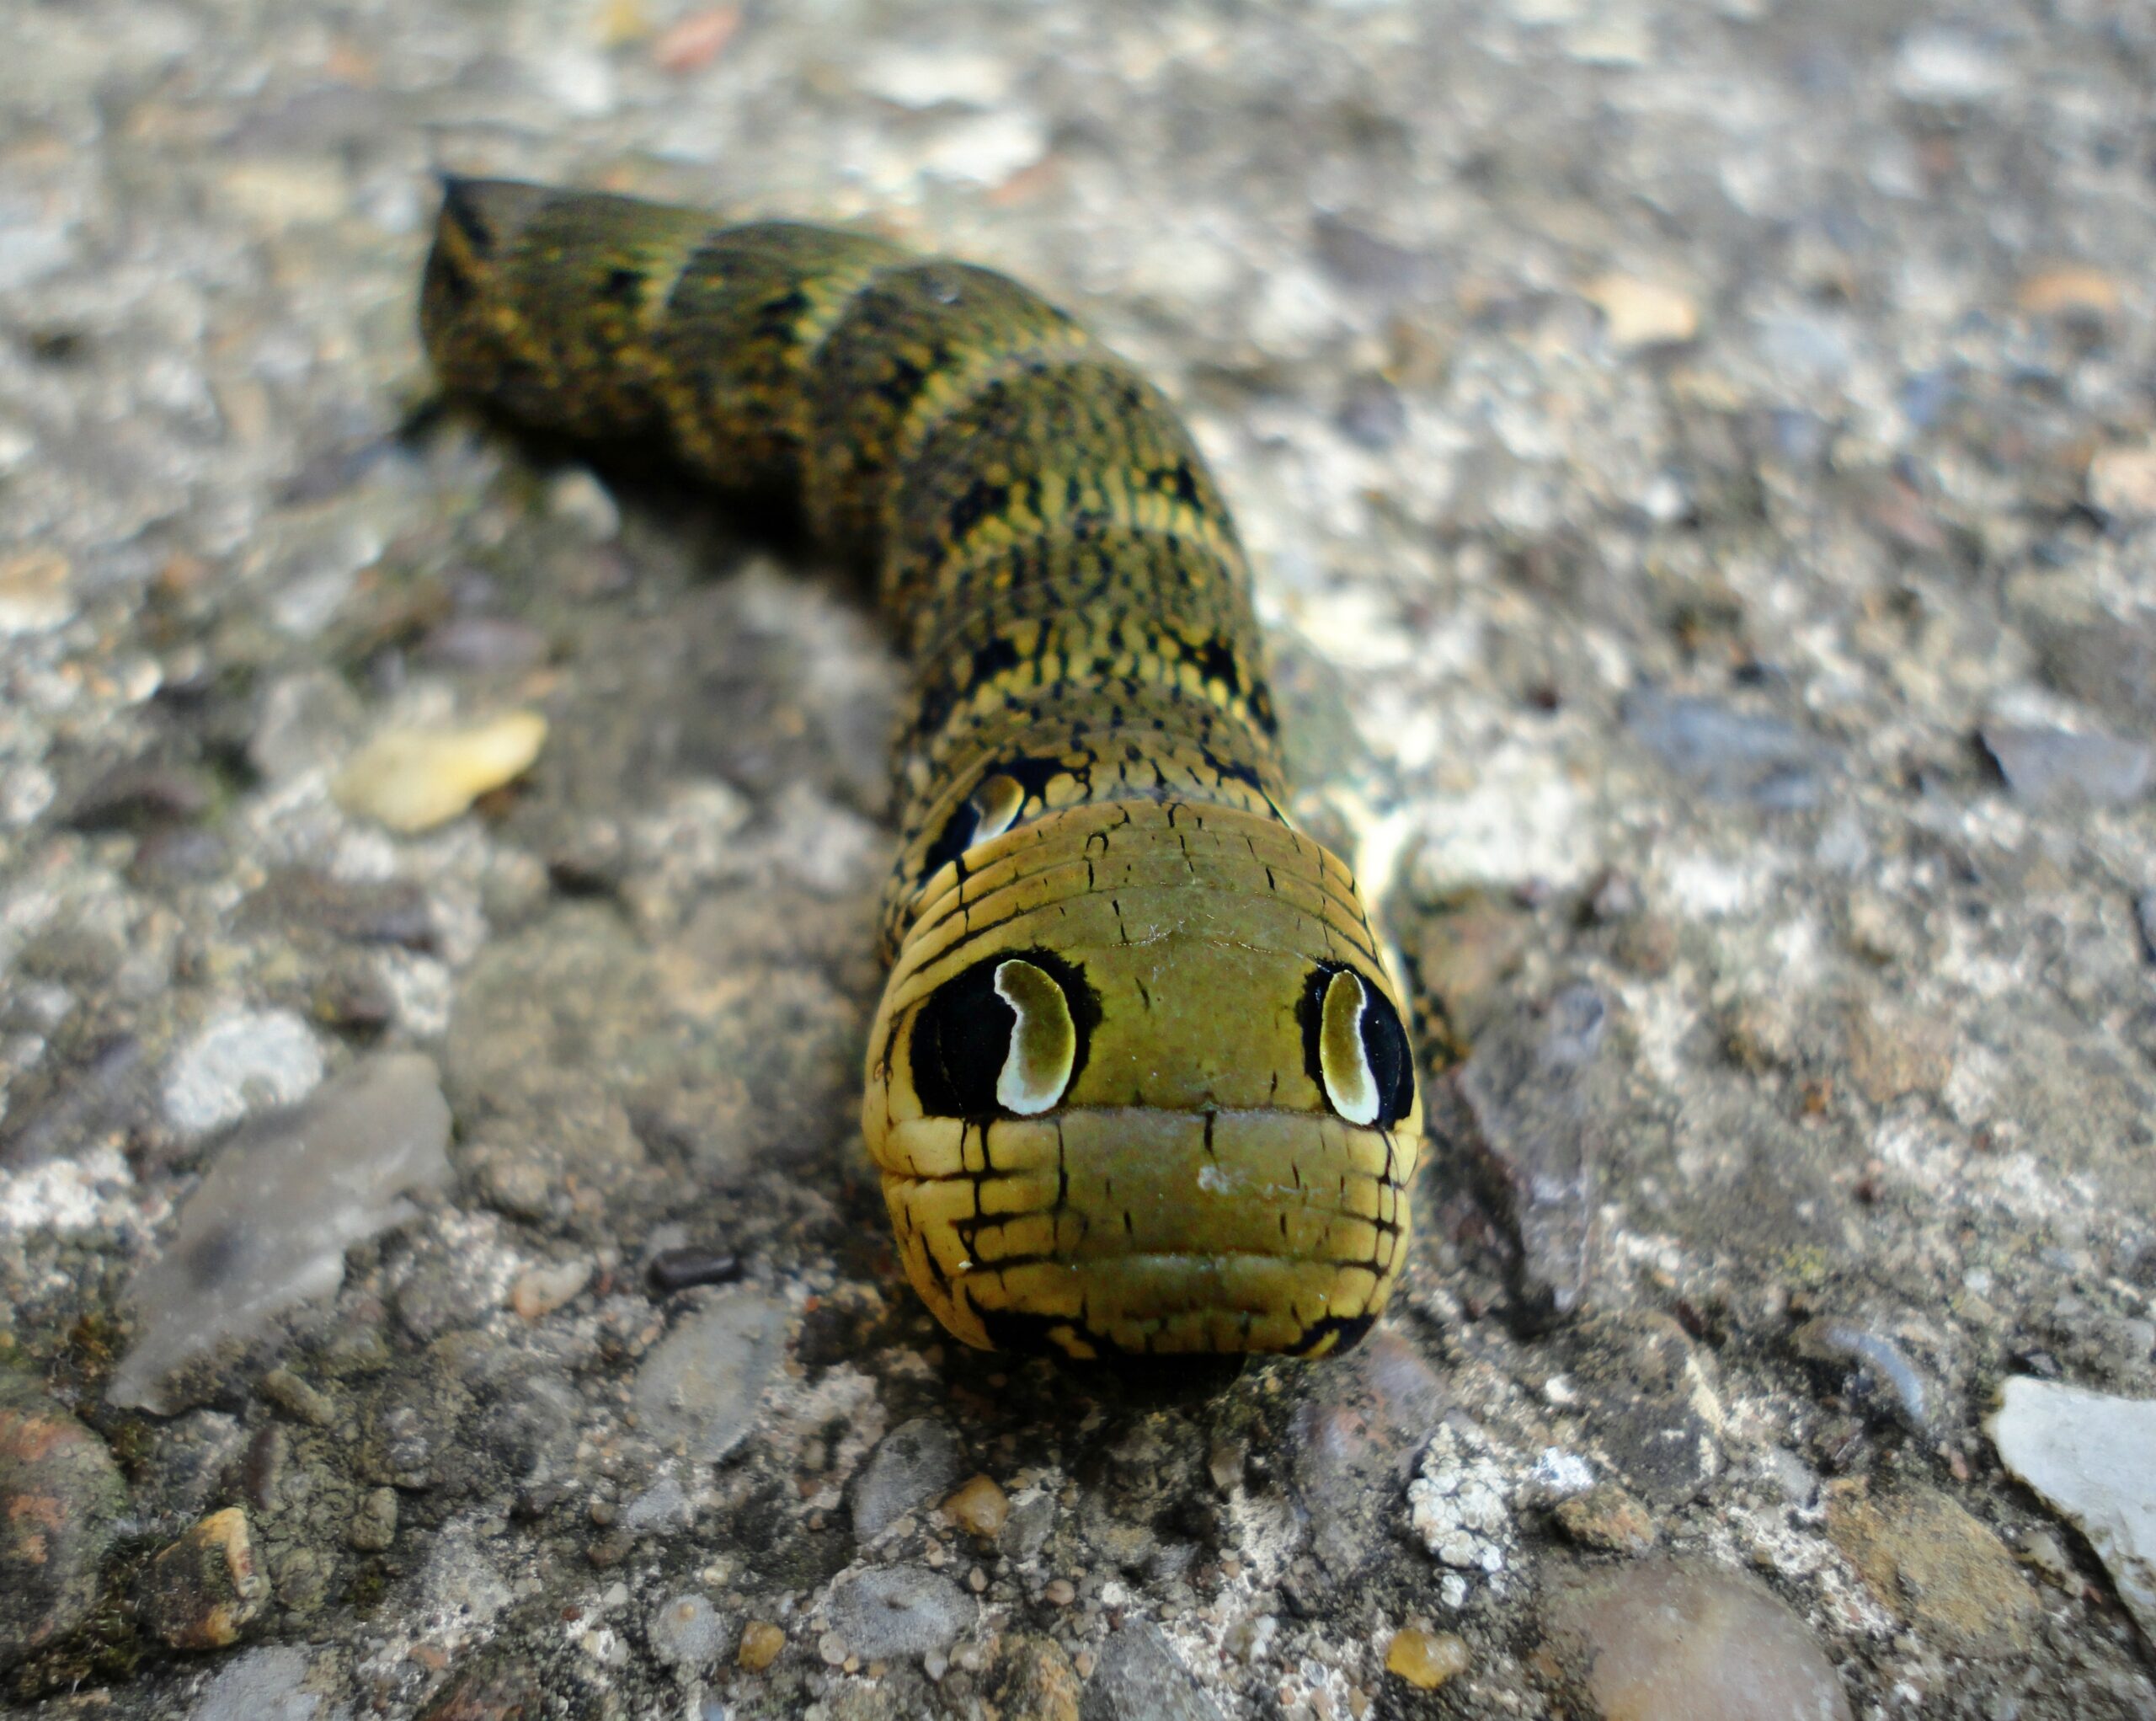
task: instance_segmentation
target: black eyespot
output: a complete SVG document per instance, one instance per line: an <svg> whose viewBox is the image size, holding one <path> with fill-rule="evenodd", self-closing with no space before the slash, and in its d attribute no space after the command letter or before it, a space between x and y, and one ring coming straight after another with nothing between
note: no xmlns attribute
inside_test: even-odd
<svg viewBox="0 0 2156 1721"><path fill-rule="evenodd" d="M963 854L970 845L980 821L980 811L971 799L959 804L924 856L920 872L922 880L933 876L942 866Z"/></svg>
<svg viewBox="0 0 2156 1721"><path fill-rule="evenodd" d="M1003 951L975 963L938 987L914 1017L908 1044L913 1087L926 1114L942 1117L990 1118L1003 1113L995 1089L1009 1050L1017 1014L995 990L996 970L1015 956L1040 969L1054 981L1065 997L1076 1039L1069 1082L1075 1082L1087 1058L1091 1032L1102 1017L1097 997L1086 981L1082 969L1048 950Z"/></svg>
<svg viewBox="0 0 2156 1721"><path fill-rule="evenodd" d="M1306 1072L1321 1093L1327 1092L1321 1057L1324 1002L1327 989L1336 974L1353 970L1363 988L1364 1003L1358 1033L1379 1101L1373 1127L1388 1128L1412 1112L1415 1101L1414 1059L1403 1023L1387 994L1366 975L1342 964L1320 963L1310 971L1298 1003L1297 1015L1304 1045Z"/></svg>
<svg viewBox="0 0 2156 1721"><path fill-rule="evenodd" d="M1018 759L995 763L980 778L971 794L955 809L924 854L918 875L923 883L943 865L959 858L978 841L996 835L1011 826L1027 801L1042 799L1050 782L1069 768L1061 760L1047 757Z"/></svg>

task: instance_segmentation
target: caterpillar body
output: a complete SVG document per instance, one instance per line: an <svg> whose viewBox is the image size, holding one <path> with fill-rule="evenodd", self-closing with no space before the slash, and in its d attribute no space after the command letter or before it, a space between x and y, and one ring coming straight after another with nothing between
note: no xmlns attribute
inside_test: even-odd
<svg viewBox="0 0 2156 1721"><path fill-rule="evenodd" d="M1380 1314L1404 1264L1422 1118L1413 1054L1372 918L1348 865L1292 825L1245 556L1213 475L1164 397L1064 313L1006 276L853 232L778 221L726 226L696 211L498 180L449 184L422 286L422 333L444 384L521 423L583 438L661 437L686 466L720 487L790 495L820 536L869 564L913 669L912 699L897 746L898 854L883 920L889 978L870 1034L862 1120L908 1277L942 1324L969 1345L1070 1355L1340 1351Z"/></svg>

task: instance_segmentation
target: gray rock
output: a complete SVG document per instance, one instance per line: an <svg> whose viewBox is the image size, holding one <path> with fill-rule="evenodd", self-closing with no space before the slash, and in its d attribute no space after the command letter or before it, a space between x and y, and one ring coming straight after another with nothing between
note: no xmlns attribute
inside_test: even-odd
<svg viewBox="0 0 2156 1721"><path fill-rule="evenodd" d="M432 950L438 933L426 891L408 880L345 881L310 869L295 868L275 873L237 911L237 923L249 931L280 927L298 942L312 942L324 938L366 943L386 943L420 950Z"/></svg>
<svg viewBox="0 0 2156 1721"><path fill-rule="evenodd" d="M1352 381L1335 415L1335 423L1349 441L1369 450L1381 451L1398 442L1406 429L1406 412L1397 390L1381 376L1364 375Z"/></svg>
<svg viewBox="0 0 2156 1721"><path fill-rule="evenodd" d="M138 1484L138 1504L146 1510L156 1511L174 1519L192 1519L205 1512L226 1472L246 1449L250 1437L237 1417L218 1410L198 1410L160 1428L150 1462Z"/></svg>
<svg viewBox="0 0 2156 1721"><path fill-rule="evenodd" d="M432 1061L418 1053L384 1053L356 1066L300 1109L268 1120L227 1143L180 1212L176 1232L162 1253L136 1274L127 1293L137 1322L134 1340L108 1385L108 1403L167 1414L181 1407L169 1388L173 1374L228 1344L246 1345L266 1335L277 1317L300 1304L331 1295L342 1282L347 1247L402 1223L414 1211L405 1195L446 1182L451 1117Z"/></svg>
<svg viewBox="0 0 2156 1721"><path fill-rule="evenodd" d="M1986 1426L2005 1467L2079 1529L2104 1563L2151 1650L2156 1652L2156 1400L2132 1400L2020 1376L2005 1382L2000 1408Z"/></svg>
<svg viewBox="0 0 2156 1721"><path fill-rule="evenodd" d="M1126 1624L1110 1637L1084 1692L1080 1712L1081 1721L1225 1721L1221 1709L1199 1686L1152 1622L1139 1619Z"/></svg>
<svg viewBox="0 0 2156 1721"><path fill-rule="evenodd" d="M1838 1677L1801 1620L1756 1579L1733 1569L1697 1560L1655 1559L1632 1564L1558 1574L1545 1608L1550 1646L1596 1716L1612 1721L1652 1716L1657 1721L1849 1721L1850 1708Z"/></svg>
<svg viewBox="0 0 2156 1721"><path fill-rule="evenodd" d="M856 1536L863 1544L871 1542L899 1517L947 1494L961 1478L963 1455L956 1435L943 1422L923 1417L904 1423L884 1435L853 1479L848 1492Z"/></svg>
<svg viewBox="0 0 2156 1721"><path fill-rule="evenodd" d="M1442 1382L1422 1356L1401 1334L1380 1328L1346 1360L1311 1380L1311 1398L1298 1408L1292 1427L1291 1462L1294 1500L1309 1522L1312 1551L1327 1578L1343 1580L1369 1563L1387 1546L1383 1521L1396 1510L1405 1483L1447 1401Z"/></svg>
<svg viewBox="0 0 2156 1721"><path fill-rule="evenodd" d="M320 1697L302 1688L312 1667L307 1652L296 1647L278 1646L247 1650L221 1665L189 1713L188 1721L332 1721L332 1714ZM340 1705L333 1713L339 1717L345 1713Z"/></svg>
<svg viewBox="0 0 2156 1721"><path fill-rule="evenodd" d="M88 1617L98 1600L100 1566L127 1505L127 1491L110 1452L95 1434L19 1376L0 1373L0 1669L71 1633Z"/></svg>
<svg viewBox="0 0 2156 1721"><path fill-rule="evenodd" d="M547 651L547 639L539 630L510 618L478 615L454 617L430 630L419 649L429 661L450 668L479 671L509 671L526 669L544 660Z"/></svg>
<svg viewBox="0 0 2156 1721"><path fill-rule="evenodd" d="M2156 779L2156 747L2105 735L1987 723L1979 736L2015 797L2037 805L2052 806L2079 800L2118 805L2141 799Z"/></svg>
<svg viewBox="0 0 2156 1721"><path fill-rule="evenodd" d="M221 1015L204 1028L175 1059L163 1081L165 1113L174 1129L184 1136L198 1136L231 1124L255 1110L298 1103L321 1082L324 1066L321 1046L304 1021L289 1010L237 1010Z"/></svg>
<svg viewBox="0 0 2156 1721"><path fill-rule="evenodd" d="M783 1306L745 1285L723 1290L688 1316L643 1360L632 1391L642 1429L665 1445L686 1441L688 1455L699 1462L713 1462L729 1454L750 1433L762 1389L783 1355L787 1317Z"/></svg>
<svg viewBox="0 0 2156 1721"><path fill-rule="evenodd" d="M1841 318L1803 312L1774 313L1758 319L1758 345L1763 358L1789 381L1801 387L1830 387L1839 382L1850 371L1855 359L1849 328Z"/></svg>
<svg viewBox="0 0 2156 1721"><path fill-rule="evenodd" d="M916 1567L872 1567L842 1576L834 1583L825 1606L833 1627L849 1651L866 1661L918 1656L945 1648L974 1622L979 1609L974 1601L950 1579Z"/></svg>
<svg viewBox="0 0 2156 1721"><path fill-rule="evenodd" d="M399 1498L393 1488L384 1486L371 1489L362 1496L345 1531L348 1545L361 1552L384 1552L394 1544L399 1514Z"/></svg>
<svg viewBox="0 0 2156 1721"><path fill-rule="evenodd" d="M364 710L342 677L327 670L297 673L274 682L263 698L259 719L247 750L248 762L265 778L276 783L329 767L344 755L363 725Z"/></svg>
<svg viewBox="0 0 2156 1721"><path fill-rule="evenodd" d="M1572 1392L1581 1405L1583 1427L1592 1449L1652 1506L1666 1507L1691 1499L1721 1471L1724 1414L1713 1382L1712 1365L1672 1318L1647 1310L1595 1313L1562 1332L1554 1350L1565 1363Z"/></svg>
<svg viewBox="0 0 2156 1721"><path fill-rule="evenodd" d="M692 1592L679 1595L663 1603L651 1617L645 1632L655 1657L685 1675L695 1672L716 1662L728 1647L728 1636L723 1622L706 1596Z"/></svg>
<svg viewBox="0 0 2156 1721"><path fill-rule="evenodd" d="M2156 889L2143 892L2137 904L2137 917L2145 953L2152 962L2156 962Z"/></svg>
<svg viewBox="0 0 2156 1721"><path fill-rule="evenodd" d="M1058 1510L1054 1494L1046 1489L1022 1489L1011 1498L1010 1512L997 1541L1000 1551L1021 1566L1038 1558L1053 1532Z"/></svg>
<svg viewBox="0 0 2156 1721"><path fill-rule="evenodd" d="M1485 1179L1518 1248L1515 1275L1526 1315L1535 1319L1566 1315L1577 1306L1589 1272L1598 1169L1612 1106L1609 1077L1599 1064L1608 1014L1599 992L1584 981L1561 989L1540 1010L1518 1013L1492 1028L1478 1041L1456 1081L1475 1126Z"/></svg>
<svg viewBox="0 0 2156 1721"><path fill-rule="evenodd" d="M1913 103L1937 106L1956 106L1988 101L2006 90L2010 70L1997 46L1979 35L1952 26L1939 25L1914 29L1903 40L1892 64L1895 92Z"/></svg>
<svg viewBox="0 0 2156 1721"><path fill-rule="evenodd" d="M676 1531L693 1526L695 1515L693 1504L678 1478L667 1475L631 1502L617 1520L624 1529L637 1533Z"/></svg>
<svg viewBox="0 0 2156 1721"><path fill-rule="evenodd" d="M1777 716L1736 711L1713 699L1673 695L1652 687L1639 687L1626 695L1620 706L1622 721L1669 769L1714 799L1744 801L1770 811L1801 810L1817 805L1824 794L1827 752L1820 740Z"/></svg>

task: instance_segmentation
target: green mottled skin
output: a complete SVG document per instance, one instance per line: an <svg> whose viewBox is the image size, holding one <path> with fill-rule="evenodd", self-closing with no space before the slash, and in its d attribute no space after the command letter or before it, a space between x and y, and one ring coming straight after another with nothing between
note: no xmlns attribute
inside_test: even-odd
<svg viewBox="0 0 2156 1721"><path fill-rule="evenodd" d="M864 1119L910 1277L945 1324L967 1342L1102 1352L1284 1350L1315 1354L1350 1344L1379 1313L1403 1263L1421 1116L1410 1073L1397 1114L1358 1126L1333 1113L1305 999L1332 969L1353 967L1406 1056L1380 944L1348 868L1291 826L1245 559L1222 498L1189 436L1159 393L1058 310L1006 277L857 234L781 222L722 227L695 211L498 182L451 184L424 283L422 327L444 382L526 424L594 439L656 436L719 488L792 495L826 539L870 563L915 671L915 695L898 752L901 847L884 920L892 974L873 1034ZM1086 1042L1061 1104L1039 1116L933 1111L912 1066L920 1011L971 964L1031 950L1072 976Z"/></svg>

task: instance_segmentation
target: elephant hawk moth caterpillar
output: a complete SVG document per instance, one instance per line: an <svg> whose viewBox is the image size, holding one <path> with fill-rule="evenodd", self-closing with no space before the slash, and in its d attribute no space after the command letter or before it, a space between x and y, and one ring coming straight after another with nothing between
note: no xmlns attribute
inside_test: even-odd
<svg viewBox="0 0 2156 1721"><path fill-rule="evenodd" d="M1246 560L1214 477L1165 398L1064 313L1005 275L850 232L776 220L725 226L694 210L499 180L449 183L421 291L424 339L445 385L523 425L584 439L654 438L714 486L791 498L820 537L870 566L913 671L895 770L900 847L883 913L889 979L870 1033L862 1119L908 1278L947 1328L972 1346L1097 1355L1345 1350L1379 1316L1404 1264L1422 1120L1414 1058L1380 940L1348 866L1292 824Z"/></svg>

